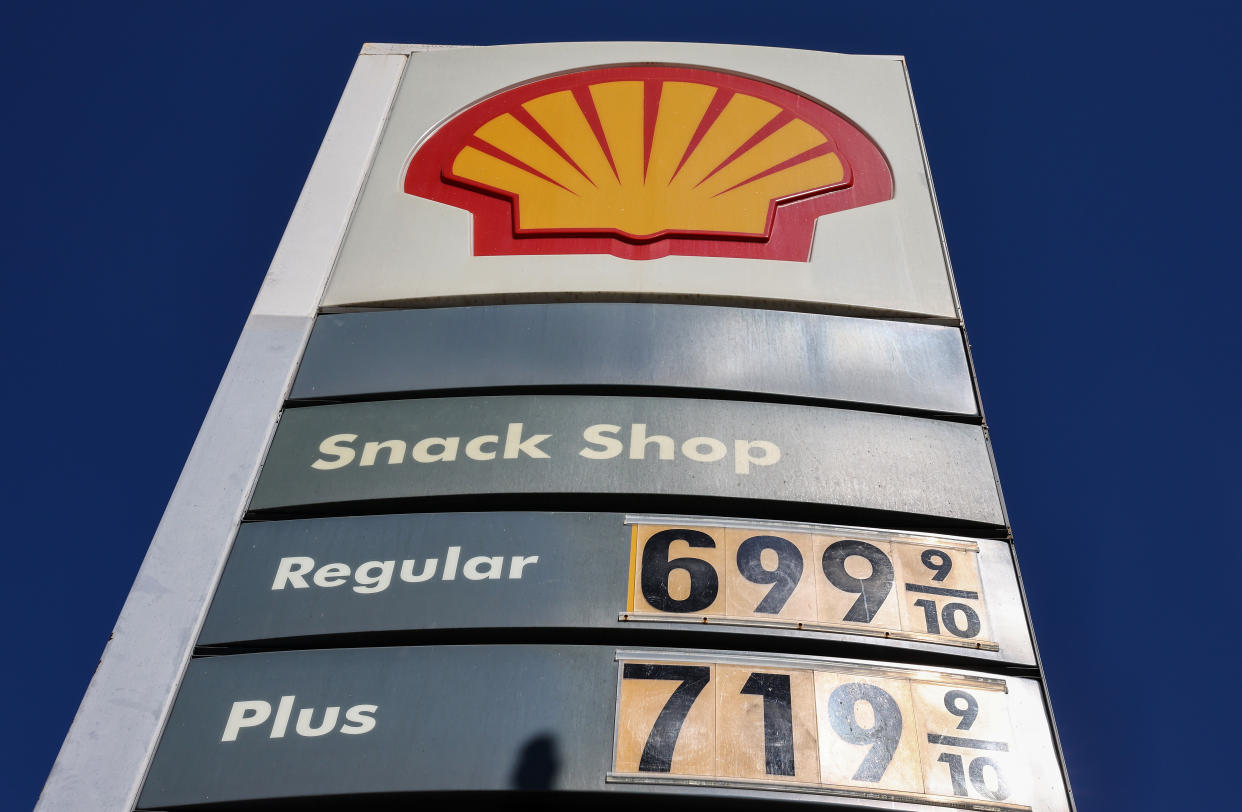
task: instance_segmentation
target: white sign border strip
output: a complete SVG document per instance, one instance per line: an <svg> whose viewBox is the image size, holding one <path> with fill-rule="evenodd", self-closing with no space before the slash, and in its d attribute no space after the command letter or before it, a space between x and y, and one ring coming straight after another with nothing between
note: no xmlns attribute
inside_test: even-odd
<svg viewBox="0 0 1242 812"><path fill-rule="evenodd" d="M37 812L73 812L84 809L123 812L133 809L204 617L288 393L341 242L372 160L409 57L403 54L365 54L359 55L263 284L111 636L35 808Z"/></svg>

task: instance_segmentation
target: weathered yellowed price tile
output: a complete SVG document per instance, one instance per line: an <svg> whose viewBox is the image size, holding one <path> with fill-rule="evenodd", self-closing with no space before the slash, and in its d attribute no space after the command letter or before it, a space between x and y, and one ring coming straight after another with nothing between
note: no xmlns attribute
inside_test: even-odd
<svg viewBox="0 0 1242 812"><path fill-rule="evenodd" d="M815 580L816 561L812 536L806 533L786 533L774 534L760 530L729 528L725 531L726 547L726 615L738 618L795 622L814 622L817 618Z"/></svg>
<svg viewBox="0 0 1242 812"><path fill-rule="evenodd" d="M961 643L989 640L989 631L977 561L977 550L948 545L934 546L895 542L892 546L900 596L901 628L908 632L941 636L949 641Z"/></svg>
<svg viewBox="0 0 1242 812"><path fill-rule="evenodd" d="M898 600L894 594L895 570L891 555L893 545L883 541L855 539L832 535L814 535L817 598L820 623L864 627L868 629L897 630L901 628Z"/></svg>
<svg viewBox="0 0 1242 812"><path fill-rule="evenodd" d="M730 777L815 783L819 781L818 731L815 710L815 688L813 671L717 665L715 669L716 684L716 776L726 778Z"/></svg>
<svg viewBox="0 0 1242 812"><path fill-rule="evenodd" d="M994 650L980 572L978 545L969 540L921 536L862 529L822 527L823 531L755 527L636 524L632 526L631 581L627 611L645 620L705 619L710 622L829 630Z"/></svg>
<svg viewBox="0 0 1242 812"><path fill-rule="evenodd" d="M634 611L641 612L705 615L723 615L725 611L724 586L720 574L725 571L725 529L706 527L701 528L637 525L635 529L635 571L633 599Z"/></svg>
<svg viewBox="0 0 1242 812"><path fill-rule="evenodd" d="M1002 691L915 681L912 686L918 720L924 782L927 792L931 794L1011 803L1027 797L1026 776L1014 752L1015 743L1007 709L1007 695Z"/></svg>
<svg viewBox="0 0 1242 812"><path fill-rule="evenodd" d="M665 662L621 661L614 770L609 780L657 779L662 774L671 782L746 782L848 795L862 793L873 797L1000 810L1027 810L1032 786L1008 714L1006 686L1003 681L893 667L879 668L850 664L801 667L795 662L756 657L750 660Z"/></svg>
<svg viewBox="0 0 1242 812"><path fill-rule="evenodd" d="M663 773L677 775L711 776L715 774L716 709L714 672L716 667L705 663L656 663L624 662L621 667L617 719L617 738L615 768L618 772Z"/></svg>
<svg viewBox="0 0 1242 812"><path fill-rule="evenodd" d="M815 678L820 750L820 782L831 785L913 793L923 793L922 773L911 691L908 680L872 677L832 671L816 671Z"/></svg>

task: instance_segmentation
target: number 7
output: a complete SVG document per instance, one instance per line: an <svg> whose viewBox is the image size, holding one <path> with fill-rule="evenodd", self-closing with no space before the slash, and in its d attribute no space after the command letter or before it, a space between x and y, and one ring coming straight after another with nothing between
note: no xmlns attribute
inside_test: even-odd
<svg viewBox="0 0 1242 812"><path fill-rule="evenodd" d="M667 680L680 682L656 718L643 749L638 768L640 772L670 772L674 750L684 721L694 703L710 679L710 668L706 666L668 665L641 663L624 663L622 674L623 679Z"/></svg>

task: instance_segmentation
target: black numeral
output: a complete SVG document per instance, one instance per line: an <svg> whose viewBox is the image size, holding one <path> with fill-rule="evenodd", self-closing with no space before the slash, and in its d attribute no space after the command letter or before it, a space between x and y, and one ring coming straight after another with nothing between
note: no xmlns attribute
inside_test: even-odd
<svg viewBox="0 0 1242 812"><path fill-rule="evenodd" d="M981 632L981 621L976 611L971 606L961 603L947 603L937 615L937 603L928 599L920 599L913 602L914 605L923 609L927 631L931 634L941 634L941 621L948 632L957 637L967 639L975 637ZM963 622L959 624L959 614Z"/></svg>
<svg viewBox="0 0 1242 812"><path fill-rule="evenodd" d="M925 617L925 625L929 634L941 634L939 620L937 614L937 607L935 602L927 599L914 600L914 605L923 609Z"/></svg>
<svg viewBox="0 0 1242 812"><path fill-rule="evenodd" d="M949 603L944 606L941 612L941 618L946 629L952 634L960 638L972 638L978 635L981 630L980 618L973 608L965 604L959 603ZM965 621L965 626L958 624L958 616L959 612Z"/></svg>
<svg viewBox="0 0 1242 812"><path fill-rule="evenodd" d="M749 538L740 544L737 551L736 562L741 575L755 584L772 584L771 588L755 609L755 613L776 614L780 612L800 581L804 567L802 555L796 546L788 540L777 536L760 535ZM777 557L776 569L770 570L763 567L761 557L764 550L773 550Z"/></svg>
<svg viewBox="0 0 1242 812"><path fill-rule="evenodd" d="M634 663L625 663L622 672L624 679L668 680L680 682L658 715L649 734L640 758L639 772L670 772L674 750L684 721L694 703L710 679L710 668L705 666L670 665Z"/></svg>
<svg viewBox="0 0 1242 812"><path fill-rule="evenodd" d="M669 548L674 541L685 541L690 548L716 548L716 541L706 533L689 529L669 529L653 534L644 546L642 556L641 590L648 603L660 612L689 613L702 611L715 601L719 591L719 576L709 562L700 559L688 557L668 560ZM679 600L669 595L669 575L680 568L690 576L690 589L687 597Z"/></svg>
<svg viewBox="0 0 1242 812"><path fill-rule="evenodd" d="M824 552L822 562L823 571L831 584L844 592L858 593L859 597L844 617L844 621L869 622L876 616L892 589L894 578L893 563L883 551L871 544L857 540L844 539L831 544ZM859 556L871 564L871 572L867 578L857 579L845 570L845 561L852 556Z"/></svg>
<svg viewBox="0 0 1242 812"><path fill-rule="evenodd" d="M1004 800L1009 794L998 765L991 758L980 756L971 760L968 770L971 785L979 795L994 800ZM969 795L966 783L967 769L964 769L962 756L952 753L941 753L937 760L948 765L954 795L965 797ZM991 767L996 780L996 788L992 789L987 784L984 773L985 767Z"/></svg>
<svg viewBox="0 0 1242 812"><path fill-rule="evenodd" d="M966 785L964 768L961 756L951 753L941 753L937 760L948 765L953 792L957 796L968 796L969 792Z"/></svg>
<svg viewBox="0 0 1242 812"><path fill-rule="evenodd" d="M741 694L763 696L763 706L765 758L765 772L770 775L793 776L795 772L790 677L786 674L752 673L741 690Z"/></svg>
<svg viewBox="0 0 1242 812"><path fill-rule="evenodd" d="M969 730L978 716L979 708L977 699L965 691L956 689L946 692L943 700L945 708L950 713L961 718L956 728L960 730ZM964 707L959 707L959 701L964 703Z"/></svg>
<svg viewBox="0 0 1242 812"><path fill-rule="evenodd" d="M964 768L961 756L953 753L941 753L937 760L948 765L953 792L957 796L968 796L969 792L966 785Z"/></svg>
<svg viewBox="0 0 1242 812"><path fill-rule="evenodd" d="M901 738L903 725L900 709L893 697L881 688L865 683L846 683L835 689L828 699L828 714L831 727L846 743L861 745L872 744L871 748L853 776L854 780L875 782L881 779L893 757ZM856 714L856 704L860 701L867 702L871 707L875 723L869 728L861 727Z"/></svg>
<svg viewBox="0 0 1242 812"><path fill-rule="evenodd" d="M934 549L923 550L920 559L927 568L936 571L931 580L939 582L946 579L952 568L952 559L948 554L940 550Z"/></svg>
<svg viewBox="0 0 1242 812"><path fill-rule="evenodd" d="M970 763L968 772L972 786L982 796L995 800L1004 800L1009 794L1008 789L1005 784L998 765L989 757L976 757ZM995 790L989 788L985 779L984 772L985 767L991 767L995 777L997 786Z"/></svg>

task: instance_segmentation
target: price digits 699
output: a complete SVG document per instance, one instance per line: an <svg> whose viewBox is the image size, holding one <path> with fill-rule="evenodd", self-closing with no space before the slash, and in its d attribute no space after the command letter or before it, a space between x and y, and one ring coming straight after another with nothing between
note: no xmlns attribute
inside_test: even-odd
<svg viewBox="0 0 1242 812"><path fill-rule="evenodd" d="M622 662L615 767L617 772L793 782L884 793L901 799L968 798L1010 809L1025 792L1010 755L1011 734L1004 692L991 685L954 684L899 676L874 676L845 671L773 668L731 664Z"/></svg>
<svg viewBox="0 0 1242 812"><path fill-rule="evenodd" d="M934 637L944 642L973 646L987 641L987 623L977 562L977 548L968 543L928 538L926 542L810 533L775 533L739 527L684 527L636 525L632 609L644 613L766 620L775 625L821 625L873 633L894 632L914 637Z"/></svg>

